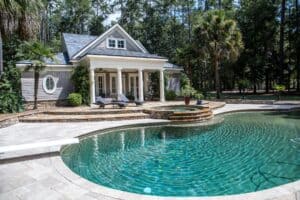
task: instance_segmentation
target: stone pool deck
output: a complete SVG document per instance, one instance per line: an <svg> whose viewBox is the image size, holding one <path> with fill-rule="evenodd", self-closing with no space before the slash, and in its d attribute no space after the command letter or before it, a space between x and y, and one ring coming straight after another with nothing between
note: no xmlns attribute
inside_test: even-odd
<svg viewBox="0 0 300 200"><path fill-rule="evenodd" d="M162 199L169 200L173 199L210 200L237 200L246 199L261 200L265 199L284 200L300 200L300 181L274 188L258 192L238 195L214 197L188 198L158 197L133 194L102 187L81 178L72 172L65 166L57 152L59 146L45 147L52 153L45 155L31 156L23 158L7 160L0 160L0 200L21 199L28 199L32 200L37 199L84 199L91 200L99 199L103 200L118 199L153 199L157 200ZM12 126L0 129L0 148L12 145L16 145L36 143L44 143L69 139L97 130L133 124L155 123L160 122L166 122L166 120L143 119L141 120L110 121L100 122L64 123L44 123L40 124L22 123L16 124ZM214 110L214 114L218 114L235 111L256 110L285 110L297 107L300 108L300 104L288 105L270 105L238 104L228 104L223 107ZM23 151L12 151L12 152L1 154L2 158L6 158L18 156L22 156ZM33 153L35 149L29 150L29 153Z"/></svg>

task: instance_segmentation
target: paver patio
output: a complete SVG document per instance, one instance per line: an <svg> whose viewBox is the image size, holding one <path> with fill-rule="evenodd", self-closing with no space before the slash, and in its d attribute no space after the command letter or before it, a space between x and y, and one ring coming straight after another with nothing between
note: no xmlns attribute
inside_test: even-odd
<svg viewBox="0 0 300 200"><path fill-rule="evenodd" d="M36 157L26 160L18 159L20 160L0 161L0 199L6 200L15 199L87 199L99 199L103 200L114 199L158 199L158 198L149 196L140 196L138 198L132 194L120 193L114 195L114 191L108 190L105 196L101 187L79 177L70 171L62 162L59 155L55 154L51 156ZM35 142L40 141L51 141L60 139L71 138L100 129L131 124L142 123L154 123L165 120L142 119L144 120L131 120L125 121L103 122L63 123L45 123L41 124L21 123L5 128L0 129L0 146ZM229 200L240 199L272 199L283 200L287 199L292 200L300 200L300 181L268 190L255 193L231 196L202 198L192 198L195 199L201 199L218 200L225 199ZM239 105L227 105L214 111L215 115L225 112L244 110L288 109L298 107L300 107L300 105L265 105L241 104ZM178 199L176 198L159 198L160 199Z"/></svg>

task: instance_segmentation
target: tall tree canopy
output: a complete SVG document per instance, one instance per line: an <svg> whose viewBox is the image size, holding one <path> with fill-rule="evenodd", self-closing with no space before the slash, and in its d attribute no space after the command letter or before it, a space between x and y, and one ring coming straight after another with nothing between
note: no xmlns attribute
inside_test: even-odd
<svg viewBox="0 0 300 200"><path fill-rule="evenodd" d="M120 23L128 33L138 40L152 53L167 57L173 63L182 65L190 79L193 86L200 90L214 90L216 85L220 85L217 90L229 90L237 88L239 80L245 80L251 83L250 88L255 92L263 89L269 93L276 83L284 84L290 90L296 89L300 92L300 21L299 0L163 0L80 0L76 1L68 0L6 0L0 2L0 32L3 39L5 67L9 65L7 61L15 60L15 51L21 41L39 38L43 43L53 46L58 52L62 32L99 35L109 28L113 23ZM220 81L214 81L215 64L212 60L212 54L206 53L206 57L198 52L205 51L207 44L202 43L205 36L196 31L209 14L220 10L225 18L237 22L235 26L240 30L243 36L244 49L236 62L228 62L228 53L235 53L234 49L220 53L218 61L220 65ZM108 22L110 14L121 15L114 21Z"/></svg>

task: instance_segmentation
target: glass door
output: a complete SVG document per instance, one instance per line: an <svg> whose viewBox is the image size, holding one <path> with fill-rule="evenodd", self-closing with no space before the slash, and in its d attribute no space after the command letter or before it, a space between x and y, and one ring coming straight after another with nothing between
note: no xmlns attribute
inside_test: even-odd
<svg viewBox="0 0 300 200"><path fill-rule="evenodd" d="M130 74L129 77L129 86L130 94L133 95L134 99L137 100L138 98L138 78L137 74Z"/></svg>
<svg viewBox="0 0 300 200"><path fill-rule="evenodd" d="M96 96L106 97L105 96L106 90L105 86L106 88L105 83L105 74L97 74L96 77Z"/></svg>

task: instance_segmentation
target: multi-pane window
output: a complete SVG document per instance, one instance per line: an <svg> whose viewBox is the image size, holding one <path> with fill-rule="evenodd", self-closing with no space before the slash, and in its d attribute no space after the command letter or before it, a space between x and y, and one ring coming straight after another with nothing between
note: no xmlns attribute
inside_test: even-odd
<svg viewBox="0 0 300 200"><path fill-rule="evenodd" d="M115 94L116 92L116 78L117 77L113 76L111 81L112 81L111 85L112 89L111 87L111 93Z"/></svg>
<svg viewBox="0 0 300 200"><path fill-rule="evenodd" d="M125 41L123 40L118 40L118 48L124 49L125 47Z"/></svg>
<svg viewBox="0 0 300 200"><path fill-rule="evenodd" d="M98 79L98 85L99 91L98 89L99 95L100 96L102 96L104 93L104 83L103 76L99 76Z"/></svg>
<svg viewBox="0 0 300 200"><path fill-rule="evenodd" d="M107 47L109 48L124 49L126 49L126 41L124 39L120 39L110 38L107 40L108 45L107 43Z"/></svg>
<svg viewBox="0 0 300 200"><path fill-rule="evenodd" d="M115 48L116 44L116 40L112 39L109 39L108 42L108 46L111 48Z"/></svg>

